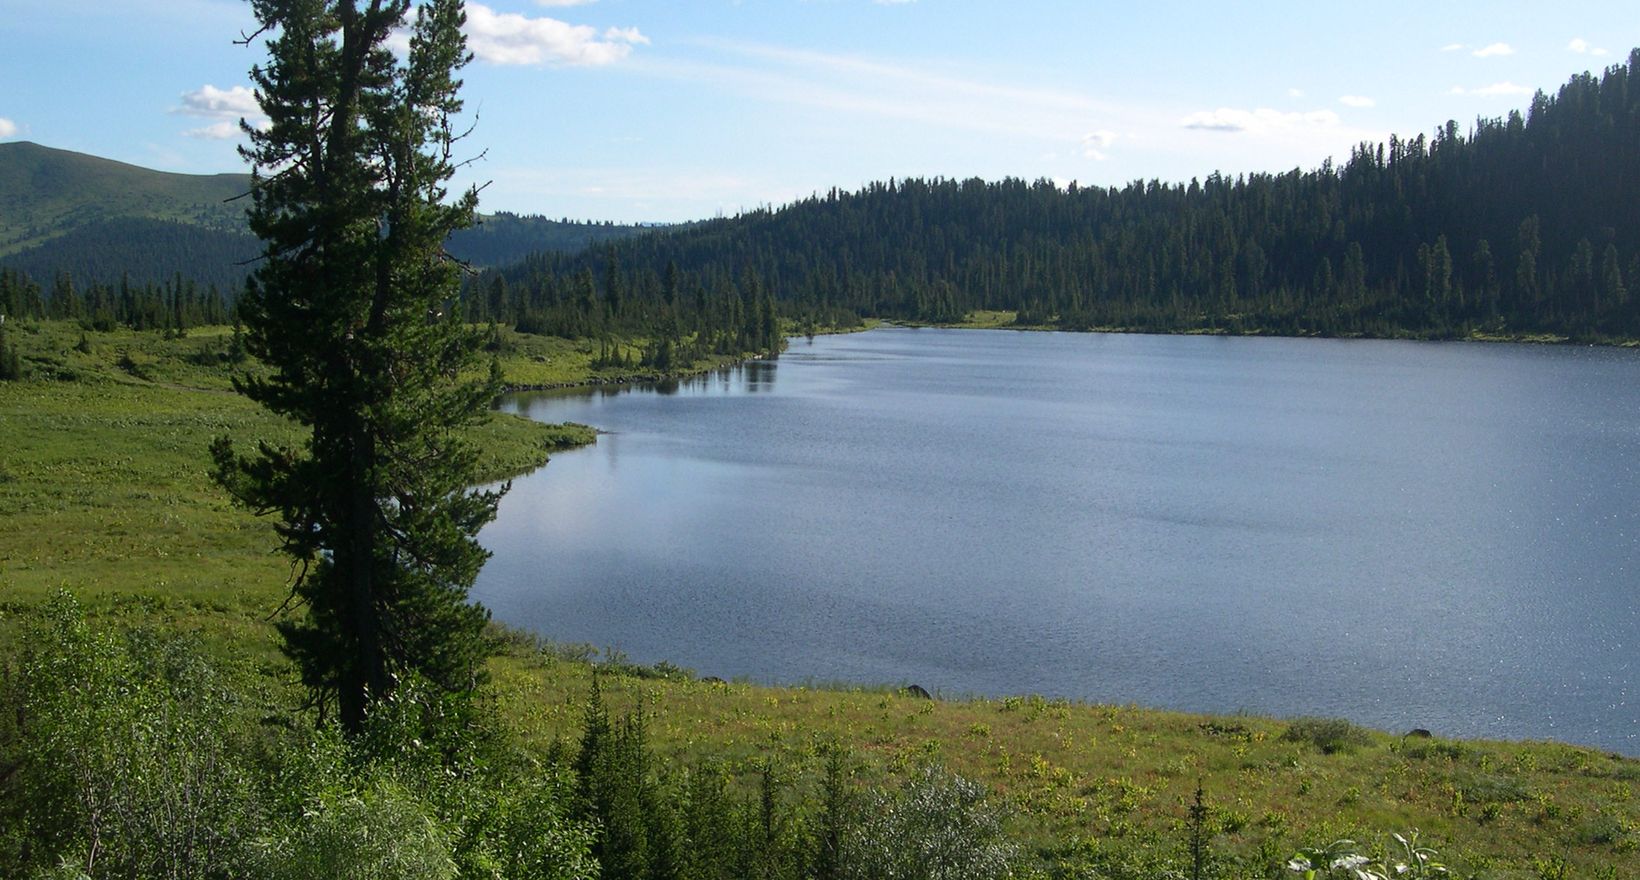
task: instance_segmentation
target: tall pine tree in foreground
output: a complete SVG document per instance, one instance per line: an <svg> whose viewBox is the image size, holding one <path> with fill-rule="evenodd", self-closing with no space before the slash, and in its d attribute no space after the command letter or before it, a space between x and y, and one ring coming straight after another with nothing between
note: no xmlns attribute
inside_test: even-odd
<svg viewBox="0 0 1640 880"><path fill-rule="evenodd" d="M284 551L294 562L293 596L304 609L279 622L287 651L322 711L337 710L344 729L358 731L371 702L388 694L406 675L417 675L450 692L470 690L483 672L487 612L466 599L486 555L473 536L494 514L499 492L472 492L475 455L457 439L458 430L480 418L498 390L494 379L468 382L482 339L454 318L459 268L442 250L447 235L472 223L477 190L451 198L453 119L462 109L456 72L467 62L461 0L424 0L415 10L407 57L396 59L386 42L411 19L411 0L254 0L269 59L251 71L269 126L246 130L250 145L241 152L254 167L250 223L265 252L239 305L248 350L272 369L267 377L240 380L239 391L312 431L300 449L261 442L252 456L239 455L224 437L213 446L217 479L244 504L276 517Z"/></svg>

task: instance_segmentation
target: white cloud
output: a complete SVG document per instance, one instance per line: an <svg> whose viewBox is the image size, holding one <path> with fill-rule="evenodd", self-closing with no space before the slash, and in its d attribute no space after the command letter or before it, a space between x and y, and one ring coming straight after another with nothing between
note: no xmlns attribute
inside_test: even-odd
<svg viewBox="0 0 1640 880"><path fill-rule="evenodd" d="M1450 52L1461 51L1468 48L1466 44L1458 43L1451 43L1444 46L1439 50L1442 52Z"/></svg>
<svg viewBox="0 0 1640 880"><path fill-rule="evenodd" d="M1035 140L1047 149L1080 152L1081 140L1095 126L1135 125L1134 116L1147 113L1104 103L1082 94L1053 87L1017 85L971 78L946 67L891 63L858 56L711 39L691 41L717 55L711 63L649 57L634 62L635 69L655 75L694 81L771 103L803 106L936 127ZM1172 119L1164 117L1160 124L1168 126Z"/></svg>
<svg viewBox="0 0 1640 880"><path fill-rule="evenodd" d="M637 44L648 45L651 41L646 37L635 27L624 28L610 27L603 33L606 40Z"/></svg>
<svg viewBox="0 0 1640 880"><path fill-rule="evenodd" d="M1340 124L1340 117L1332 110L1319 110L1304 112L1283 112L1265 108L1246 110L1230 108L1219 108L1215 110L1194 113L1181 120L1180 125L1189 129L1236 133L1267 134L1336 127Z"/></svg>
<svg viewBox="0 0 1640 880"><path fill-rule="evenodd" d="M234 86L226 90L207 84L195 91L184 93L181 97L182 105L172 109L172 113L227 120L235 120L239 118L260 116L260 109L254 92L247 86Z"/></svg>
<svg viewBox="0 0 1640 880"><path fill-rule="evenodd" d="M583 25L573 25L551 18L533 18L513 13L499 13L482 4L469 3L466 29L469 47L478 59L500 65L600 66L620 61L629 55L634 45L648 44L649 40L635 28L609 28L600 34L596 28Z"/></svg>
<svg viewBox="0 0 1640 880"><path fill-rule="evenodd" d="M1515 54L1515 49L1507 43L1497 42L1475 50L1471 53L1473 56L1482 58L1498 56L1506 56Z"/></svg>
<svg viewBox="0 0 1640 880"><path fill-rule="evenodd" d="M1608 49L1594 47L1585 40L1581 38L1575 38L1568 43L1567 49L1577 54L1585 54L1597 56L1603 56L1608 54Z"/></svg>
<svg viewBox="0 0 1640 880"><path fill-rule="evenodd" d="M1108 130L1100 130L1084 135L1081 142L1082 156L1098 161L1106 161L1109 157L1105 151L1118 137L1116 133Z"/></svg>
<svg viewBox="0 0 1640 880"><path fill-rule="evenodd" d="M0 117L0 138L7 138L15 136L19 130L19 126L13 121L7 118Z"/></svg>
<svg viewBox="0 0 1640 880"><path fill-rule="evenodd" d="M175 114L199 117L215 121L210 124L181 132L186 137L211 140L225 140L240 136L239 123L242 119L263 130L270 124L262 114L254 91L246 86L234 86L227 89L221 89L206 83L200 89L182 94L180 105L170 111Z"/></svg>
<svg viewBox="0 0 1640 880"><path fill-rule="evenodd" d="M1349 107L1356 108L1370 108L1376 106L1376 101L1372 98L1363 96L1351 95L1344 95L1339 98L1339 102Z"/></svg>
<svg viewBox="0 0 1640 880"><path fill-rule="evenodd" d="M1506 81L1471 89L1460 86L1454 86L1448 93L1454 95L1467 95L1488 97L1493 96L1527 96L1533 94L1533 89Z"/></svg>
<svg viewBox="0 0 1640 880"><path fill-rule="evenodd" d="M1305 93L1302 89L1296 88L1288 88L1287 93L1288 97L1296 99L1305 97Z"/></svg>
<svg viewBox="0 0 1640 880"><path fill-rule="evenodd" d="M193 138L212 140L223 140L230 139L240 134L240 128L236 122L222 121L203 127L184 131L182 135Z"/></svg>
<svg viewBox="0 0 1640 880"><path fill-rule="evenodd" d="M560 201L569 196L595 194L608 201L642 207L640 213L661 210L679 211L679 206L689 206L676 215L683 217L699 217L694 211L701 200L715 202L725 214L772 200L777 203L796 200L810 190L784 186L773 180L723 172L704 167L689 169L683 173L615 167L543 168L537 164L487 169L496 183L495 190L523 203Z"/></svg>

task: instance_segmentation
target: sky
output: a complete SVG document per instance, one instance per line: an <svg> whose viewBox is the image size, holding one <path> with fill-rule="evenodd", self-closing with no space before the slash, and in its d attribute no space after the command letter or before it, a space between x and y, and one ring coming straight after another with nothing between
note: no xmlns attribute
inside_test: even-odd
<svg viewBox="0 0 1640 880"><path fill-rule="evenodd" d="M467 34L476 59L463 73L468 113L477 117L461 185L484 184L480 209L616 222L671 222L723 215L895 177L1049 178L1089 186L1316 167L1329 157L1342 162L1356 143L1432 132L1449 118L1463 126L1527 106L1535 89L1552 92L1570 76L1624 62L1640 41L1640 14L1627 2L1268 2L1249 4L1041 0L469 0ZM257 118L247 70L264 58L261 44L235 45L235 37L255 29L248 2L237 0L0 0L0 141L26 140L168 171L204 174L248 170L236 152L238 118Z"/></svg>

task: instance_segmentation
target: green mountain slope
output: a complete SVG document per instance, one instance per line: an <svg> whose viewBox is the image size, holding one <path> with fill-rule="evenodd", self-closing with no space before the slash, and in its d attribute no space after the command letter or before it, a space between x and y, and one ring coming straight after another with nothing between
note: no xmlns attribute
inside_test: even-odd
<svg viewBox="0 0 1640 880"><path fill-rule="evenodd" d="M28 142L0 143L0 258L35 247L74 230L114 218L128 217L179 222L226 232L243 230L243 201L228 201L248 191L248 174L191 175L160 172L102 158L46 147Z"/></svg>
<svg viewBox="0 0 1640 880"><path fill-rule="evenodd" d="M249 174L188 175L163 172L28 142L0 143L0 263L48 283L58 272L68 272L79 282L115 283L127 275L137 283L164 282L179 274L198 283L234 287L243 281L246 261L260 249L245 227ZM643 232L647 227L551 220L544 217L501 213L481 217L479 226L455 234L449 248L456 257L481 268L513 263L539 251L569 253Z"/></svg>

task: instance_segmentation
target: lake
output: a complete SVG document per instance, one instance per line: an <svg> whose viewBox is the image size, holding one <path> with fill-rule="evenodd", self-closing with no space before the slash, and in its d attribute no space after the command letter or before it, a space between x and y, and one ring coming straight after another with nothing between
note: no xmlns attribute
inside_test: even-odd
<svg viewBox="0 0 1640 880"><path fill-rule="evenodd" d="M771 682L915 683L944 695L1034 694L1208 712L1335 716L1394 731L1425 726L1440 735L1557 739L1640 755L1640 469L1640 352L1564 346L887 329L794 342L784 356L678 385L514 396L506 406L538 420L586 422L610 433L517 481L480 539L494 553L472 593L502 620L562 641L617 648L637 662L669 661L707 675Z"/></svg>

